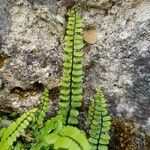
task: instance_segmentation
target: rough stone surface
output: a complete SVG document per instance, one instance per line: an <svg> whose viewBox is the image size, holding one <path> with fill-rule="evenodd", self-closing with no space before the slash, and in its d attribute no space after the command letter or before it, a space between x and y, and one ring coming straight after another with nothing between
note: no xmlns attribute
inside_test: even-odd
<svg viewBox="0 0 150 150"><path fill-rule="evenodd" d="M90 0L86 2L92 6L87 10L82 9L82 15L85 20L86 26L92 26L96 28L97 36L97 43L93 45L87 44L84 49L85 55L83 64L85 69L84 90L85 107L82 108L86 111L86 105L93 95L96 88L99 87L103 89L108 98L111 114L115 116L120 116L126 119L131 119L132 117L138 130L141 126L150 135L150 50L150 12L149 8L150 4L150 0L114 0L98 1ZM0 43L0 56L5 58L4 63L0 69L0 81L4 83L3 88L0 89L0 110L5 111L12 110L21 111L31 106L38 104L38 100L42 91L42 87L47 85L51 89L59 86L59 78L61 75L63 38L65 29L65 16L60 14L63 2L54 0L50 1L38 0L24 1L18 0L14 2L11 0L2 0L0 3L0 35L2 40ZM144 141L137 140L137 150L143 149L148 150ZM95 8L94 5L99 6Z"/></svg>
<svg viewBox="0 0 150 150"><path fill-rule="evenodd" d="M65 19L53 12L57 10L57 7L53 7L53 11L50 11L51 7L52 1L46 5L38 3L30 3L27 1L17 1L10 7L9 12L11 20L10 25L8 22L6 29L10 26L9 32L6 39L2 41L2 47L0 51L1 56L8 56L4 64L1 68L1 73L5 84L5 88L1 92L0 96L2 100L1 101L7 102L7 107L15 109L24 110L23 107L27 108L28 107L33 105L39 98L38 94L33 98L30 91L36 86L40 86L47 85L50 89L59 86L59 77L61 73L62 53L62 47L61 45L64 32L64 24ZM20 99L18 93L23 91L30 93L27 98L20 102ZM2 27L2 33L6 30ZM14 104L17 103L17 105Z"/></svg>

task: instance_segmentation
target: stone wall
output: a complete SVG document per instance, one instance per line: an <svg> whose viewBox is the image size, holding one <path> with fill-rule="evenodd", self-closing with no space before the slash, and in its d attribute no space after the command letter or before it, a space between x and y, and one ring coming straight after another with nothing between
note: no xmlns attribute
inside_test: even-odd
<svg viewBox="0 0 150 150"><path fill-rule="evenodd" d="M146 142L146 135L140 130L141 128L150 135L150 48L150 0L145 0L89 0L85 2L88 7L82 9L81 13L86 23L85 34L90 31L91 36L96 40L91 42L88 36L86 40L84 50L84 61L83 63L85 72L84 83L84 99L85 101L82 113L84 117L84 112L87 108L87 104L93 95L96 88L98 87L103 89L108 99L110 108L110 112L113 116L122 118L125 120L133 120L135 128L137 134L134 139L135 149L137 150L144 147L144 150L148 150L148 145ZM37 106L39 102L39 98L41 94L43 87L47 86L51 89L58 89L60 77L62 73L62 63L63 59L62 55L63 39L65 31L66 19L65 15L67 9L64 1L48 0L23 0L1 0L0 3L0 85L0 112L7 112L16 111L21 112L32 106Z"/></svg>

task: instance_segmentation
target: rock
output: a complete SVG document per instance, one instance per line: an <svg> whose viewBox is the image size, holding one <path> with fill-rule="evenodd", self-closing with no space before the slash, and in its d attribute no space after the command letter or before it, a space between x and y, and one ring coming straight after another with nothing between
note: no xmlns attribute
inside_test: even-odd
<svg viewBox="0 0 150 150"><path fill-rule="evenodd" d="M60 69L62 64L62 47L60 43L62 43L63 36L64 30L64 18L54 13L54 6L52 11L50 11L51 5L47 5L39 3L31 3L27 1L17 1L10 7L9 11L11 22L10 30L4 45L2 42L2 47L0 50L0 60L3 55L7 55L8 59L5 60L5 62L0 61L1 67L1 72L5 82L6 82L4 90L0 93L1 102L0 108L4 108L3 105L4 104L6 108L11 108L17 111L23 111L34 105L38 104L40 94L33 96L30 89L38 89L41 94L43 87L48 85L49 89L59 86ZM22 97L22 91L24 91L23 94L28 93L28 97ZM19 94L14 93L15 89L19 89ZM14 100L20 105L13 105ZM2 102L7 101L7 104Z"/></svg>
<svg viewBox="0 0 150 150"><path fill-rule="evenodd" d="M0 46L1 48L1 44L5 41L6 37L7 33L8 34L11 24L9 12L9 10L11 6L14 1L15 0L1 0L0 3Z"/></svg>
<svg viewBox="0 0 150 150"><path fill-rule="evenodd" d="M108 100L111 115L117 117L123 118L123 120L128 120L132 119L135 127L135 131L139 133L132 141L134 144L136 150L145 149L150 149L147 145L147 136L150 135L149 121L150 115L150 66L150 12L149 8L150 2L146 0L128 0L124 1L120 0L99 1L100 3L96 0L88 0L87 3L90 7L81 11L86 25L93 24L96 30L91 31L93 39L85 38L87 42L94 45L87 46L85 52L83 65L85 69L84 86L84 110L87 110L87 106L90 100L93 96L94 92L97 87L102 88ZM61 14L62 1L58 1L54 0L50 1L37 0L29 1L23 1L19 4L15 3L11 0L2 0L0 3L0 15L2 19L0 23L0 33L2 38L2 42L0 42L0 55L2 58L5 54L8 58L1 62L0 73L0 77L5 84L4 88L0 91L0 111L4 110L10 112L13 110L20 112L24 111L33 106L37 106L44 86L48 86L51 89L57 89L53 95L57 95L59 92L59 80L62 73L62 51L63 39L65 31L65 12ZM58 98L54 101L55 105L58 102ZM141 132L141 127L146 132ZM97 37L97 40L95 44L95 37ZM17 103L17 108L13 105ZM94 6L101 6L99 7L92 7Z"/></svg>
<svg viewBox="0 0 150 150"><path fill-rule="evenodd" d="M98 2L98 6L99 4L103 9L107 9L111 8L112 4L113 3L109 0L99 0Z"/></svg>
<svg viewBox="0 0 150 150"><path fill-rule="evenodd" d="M111 9L108 9L108 14L104 16L98 10L85 12L84 17L87 24L96 24L97 36L97 42L95 45L91 46L91 50L85 55L84 62L87 66L85 78L85 94L84 99L89 100L92 96L89 97L88 93L92 93L96 87L102 88L107 96L112 115L122 117L128 120L129 119L134 118L134 123L137 128L136 131L140 129L138 128L143 128L148 135L150 135L150 130L148 126L149 122L150 112L149 104L150 105L150 67L150 32L149 34L150 26L150 10L146 9L150 5L149 1L140 1L137 5L133 7L132 1L121 1L116 2ZM145 144L146 139L143 138L144 140L140 142L134 139L135 149L139 150L140 148L149 149L149 147Z"/></svg>
<svg viewBox="0 0 150 150"><path fill-rule="evenodd" d="M67 8L64 6L63 6L58 9L58 13L59 15L64 17L67 13Z"/></svg>
<svg viewBox="0 0 150 150"><path fill-rule="evenodd" d="M84 35L84 39L87 43L91 44L95 44L97 39L96 32L96 30L94 29L90 30L85 31Z"/></svg>

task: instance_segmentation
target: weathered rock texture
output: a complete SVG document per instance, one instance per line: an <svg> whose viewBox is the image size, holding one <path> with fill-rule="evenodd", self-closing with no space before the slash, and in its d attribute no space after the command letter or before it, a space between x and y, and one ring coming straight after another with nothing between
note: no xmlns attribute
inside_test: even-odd
<svg viewBox="0 0 150 150"><path fill-rule="evenodd" d="M87 9L83 8L81 13L86 23L87 28L96 29L97 37L97 41L95 45L86 44L84 49L85 55L84 61L85 75L84 92L85 106L83 112L86 108L86 105L94 94L94 90L98 87L102 88L105 92L109 101L111 114L115 116L119 116L125 119L131 119L132 117L137 130L141 127L150 135L150 49L150 0L100 0L98 1L90 0L86 1ZM65 18L64 14L66 9L62 1L57 2L56 0L30 0L26 1L16 0L0 0L0 35L1 39L0 44L0 98L0 110L5 111L14 110L21 111L31 106L37 105L43 86L47 86L51 89L59 87L59 79L61 75L62 65L62 52L63 38L65 31ZM149 150L146 142L142 139L146 139L142 133L139 133L141 138L135 141L135 149L137 150L142 148L145 150Z"/></svg>
<svg viewBox="0 0 150 150"><path fill-rule="evenodd" d="M62 55L61 45L64 32L64 28L63 26L64 22L64 18L50 11L51 6L54 2L49 4L49 9L47 6L38 4L39 3L33 4L26 1L23 2L20 1L13 3L8 12L10 16L11 20L11 26L8 22L9 27L9 34L3 39L2 44L1 55L3 56L7 55L7 60L6 58L5 63L2 67L1 70L3 78L3 82L5 83L4 88L1 92L1 103L3 101L7 103L6 106L9 107L21 109L25 106L25 108L32 105L37 102L39 96L38 92L36 96L32 97L32 91L36 92L36 88L34 91L34 87L39 87L43 85L47 85L51 88L57 87L59 85L59 81L58 77L61 72L60 68ZM26 99L20 100L19 94L21 91L23 96L26 93L28 93ZM2 33L5 32L5 28L2 28ZM58 8L53 6L53 10Z"/></svg>

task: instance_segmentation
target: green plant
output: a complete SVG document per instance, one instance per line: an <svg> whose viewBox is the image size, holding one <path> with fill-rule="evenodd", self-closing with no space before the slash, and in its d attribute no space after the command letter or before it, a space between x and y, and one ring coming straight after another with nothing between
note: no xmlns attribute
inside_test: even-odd
<svg viewBox="0 0 150 150"><path fill-rule="evenodd" d="M84 45L83 44L83 39L82 35L83 27L83 22L80 16L77 11L73 10L68 13L69 16L68 21L67 28L64 46L65 44L64 50L65 54L64 55L65 61L63 64L63 68L64 68L63 72L63 76L61 79L61 86L60 96L61 102L59 103L60 107L59 115L60 114L64 115L63 116L63 121L64 125L77 124L78 122L77 116L79 115L78 108L81 107L82 97L82 74L83 76L82 66L81 61L82 63L83 53L81 49L82 49Z"/></svg>
<svg viewBox="0 0 150 150"><path fill-rule="evenodd" d="M90 105L87 119L89 126L89 133L86 133L75 126L78 124L78 117L80 108L82 104L82 81L83 75L82 64L83 54L82 49L84 45L82 33L84 25L82 19L79 14L76 10L71 10L68 14L68 21L65 39L64 56L65 60L63 64L63 75L61 79L61 83L60 98L58 115L53 118L51 118L46 121L45 117L48 110L49 100L49 89L45 88L41 101L40 108L37 110L36 108L24 113L22 116L15 121L7 128L3 128L0 132L0 137L1 139L0 146L2 150L9 150L7 149L16 150L28 149L33 150L47 150L51 149L58 150L62 149L71 150L108 150L107 145L109 142L110 136L109 138L110 122L110 117L108 113L106 101L102 92L97 91L95 96Z"/></svg>
<svg viewBox="0 0 150 150"><path fill-rule="evenodd" d="M43 94L43 96L41 98L41 104L39 112L37 118L37 122L38 126L43 126L45 115L46 117L46 112L48 111L49 97L49 92L47 88L45 88Z"/></svg>
<svg viewBox="0 0 150 150"><path fill-rule="evenodd" d="M0 144L0 148L3 148L1 149L6 150L10 148L13 144L13 142L15 142L17 138L18 137L25 132L25 130L28 126L31 121L32 121L37 110L38 109L34 108L30 110L31 111L26 112L20 117L6 128L4 129L2 135Z"/></svg>
<svg viewBox="0 0 150 150"><path fill-rule="evenodd" d="M62 123L62 117L58 115L50 120L48 120L43 128L37 136L38 142L30 149L33 150L40 150L41 148L50 149L56 149L54 150L61 149L66 149L71 150L75 149L78 150L89 150L90 146L86 138L85 134L78 129L78 128L70 126L66 126L64 127Z"/></svg>
<svg viewBox="0 0 150 150"><path fill-rule="evenodd" d="M79 150L90 150L90 146L86 138L86 137L83 132L78 129L75 127L69 126L64 127L62 130L61 130L56 133L50 134L50 135L46 137L45 142L49 145L53 145L53 148L56 149L65 149L74 150L72 149Z"/></svg>
<svg viewBox="0 0 150 150"><path fill-rule="evenodd" d="M89 132L90 138L89 136L89 141L91 144L92 150L106 150L108 149L107 145L109 144L110 137L108 133L108 132L110 129L111 121L110 123L111 118L108 114L107 106L106 101L103 94L100 90L98 90L94 98L91 102L91 103L88 114L88 119L87 119L89 123L90 128Z"/></svg>

